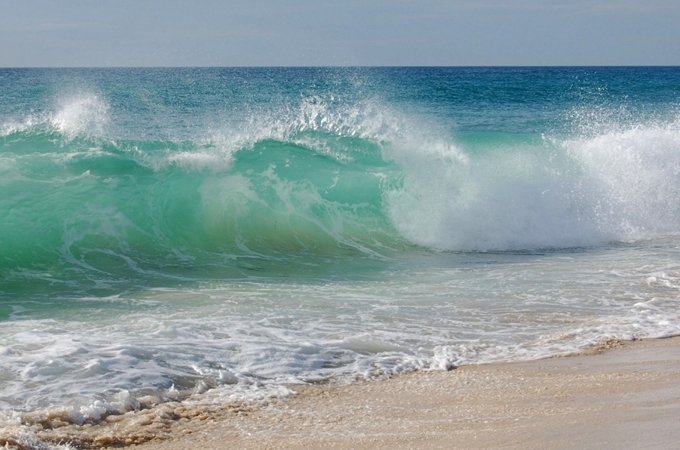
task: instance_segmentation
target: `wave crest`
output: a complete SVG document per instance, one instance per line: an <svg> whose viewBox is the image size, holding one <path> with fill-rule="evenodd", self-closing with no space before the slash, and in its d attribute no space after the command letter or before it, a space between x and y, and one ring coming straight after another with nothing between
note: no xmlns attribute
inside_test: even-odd
<svg viewBox="0 0 680 450"><path fill-rule="evenodd" d="M104 97L93 93L82 93L77 95L61 99L53 110L48 110L31 114L19 120L11 120L2 124L0 136L5 137L19 133L57 133L65 140L70 141L80 136L93 138L103 136L110 121L110 106Z"/></svg>
<svg viewBox="0 0 680 450"><path fill-rule="evenodd" d="M654 237L665 233L680 233L680 121L663 124L653 123L603 130L600 134L564 139L544 139L538 144L516 144L481 153L466 152L467 158L450 159L448 163L439 158L427 158L416 166L404 166L405 180L403 187L388 194L389 213L397 229L411 241L434 249L468 251L491 251L571 248Z"/></svg>

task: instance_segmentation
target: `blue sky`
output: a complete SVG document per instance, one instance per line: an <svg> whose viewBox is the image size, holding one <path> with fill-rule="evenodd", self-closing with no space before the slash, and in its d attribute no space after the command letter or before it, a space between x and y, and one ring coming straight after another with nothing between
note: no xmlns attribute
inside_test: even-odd
<svg viewBox="0 0 680 450"><path fill-rule="evenodd" d="M398 0L223 0L0 0L0 67L48 66L262 66L317 65L680 65L680 0L418 0L414 1Z"/></svg>

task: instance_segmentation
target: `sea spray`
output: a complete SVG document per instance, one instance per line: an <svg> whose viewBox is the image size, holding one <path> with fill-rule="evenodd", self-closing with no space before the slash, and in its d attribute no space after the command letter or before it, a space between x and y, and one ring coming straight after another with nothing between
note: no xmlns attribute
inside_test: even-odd
<svg viewBox="0 0 680 450"><path fill-rule="evenodd" d="M531 143L507 146L475 154L462 150L464 157L426 159L404 166L405 182L402 188L388 193L391 216L397 229L413 242L436 249L466 251L554 249L600 245L609 242L622 242L676 232L680 227L680 209L673 199L678 198L680 157L680 129L677 120L664 124L637 124L634 128L607 130L598 135L563 139L545 137L539 145Z"/></svg>

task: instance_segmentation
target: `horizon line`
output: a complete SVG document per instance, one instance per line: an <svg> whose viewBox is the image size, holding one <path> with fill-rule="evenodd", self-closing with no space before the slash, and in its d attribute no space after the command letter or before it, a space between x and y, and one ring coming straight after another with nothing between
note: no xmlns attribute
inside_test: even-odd
<svg viewBox="0 0 680 450"><path fill-rule="evenodd" d="M675 68L680 67L678 64L653 64L649 65L641 64L614 64L580 65L576 64L554 65L442 65L362 65L357 65L243 65L180 65L176 66L168 65L110 65L95 65L35 66L0 66L0 70L11 69L126 69L271 69L278 68L299 69L364 68L368 69L377 68Z"/></svg>

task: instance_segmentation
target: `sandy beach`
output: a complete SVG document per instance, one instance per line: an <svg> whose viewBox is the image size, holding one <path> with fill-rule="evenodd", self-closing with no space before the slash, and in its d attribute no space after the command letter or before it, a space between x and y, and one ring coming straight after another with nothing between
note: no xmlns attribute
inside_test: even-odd
<svg viewBox="0 0 680 450"><path fill-rule="evenodd" d="M332 385L294 386L295 395L254 405L235 403L196 408L182 403L166 403L145 410L110 416L101 424L76 427L71 425L37 431L35 435L43 442L67 443L76 448L132 448L142 450L158 450L246 448L258 449L285 448L445 448L600 449L604 448L657 449L677 448L680 437L680 337L620 343L615 341L579 355L524 362L464 366L451 371L421 371L384 380L364 381L342 386ZM10 449L17 441L5 440Z"/></svg>
<svg viewBox="0 0 680 450"><path fill-rule="evenodd" d="M80 428L77 432L68 426L41 435L45 438L78 441L79 445L95 448L128 446L140 450L251 448L506 448L539 449L594 448L676 449L680 438L680 337L622 343L615 342L581 355L515 363L466 366L447 372L418 372L379 381L360 382L343 386L317 386L295 387L296 395L255 406L232 404L211 408L193 409L178 403L165 404L145 411L110 417L104 425Z"/></svg>

